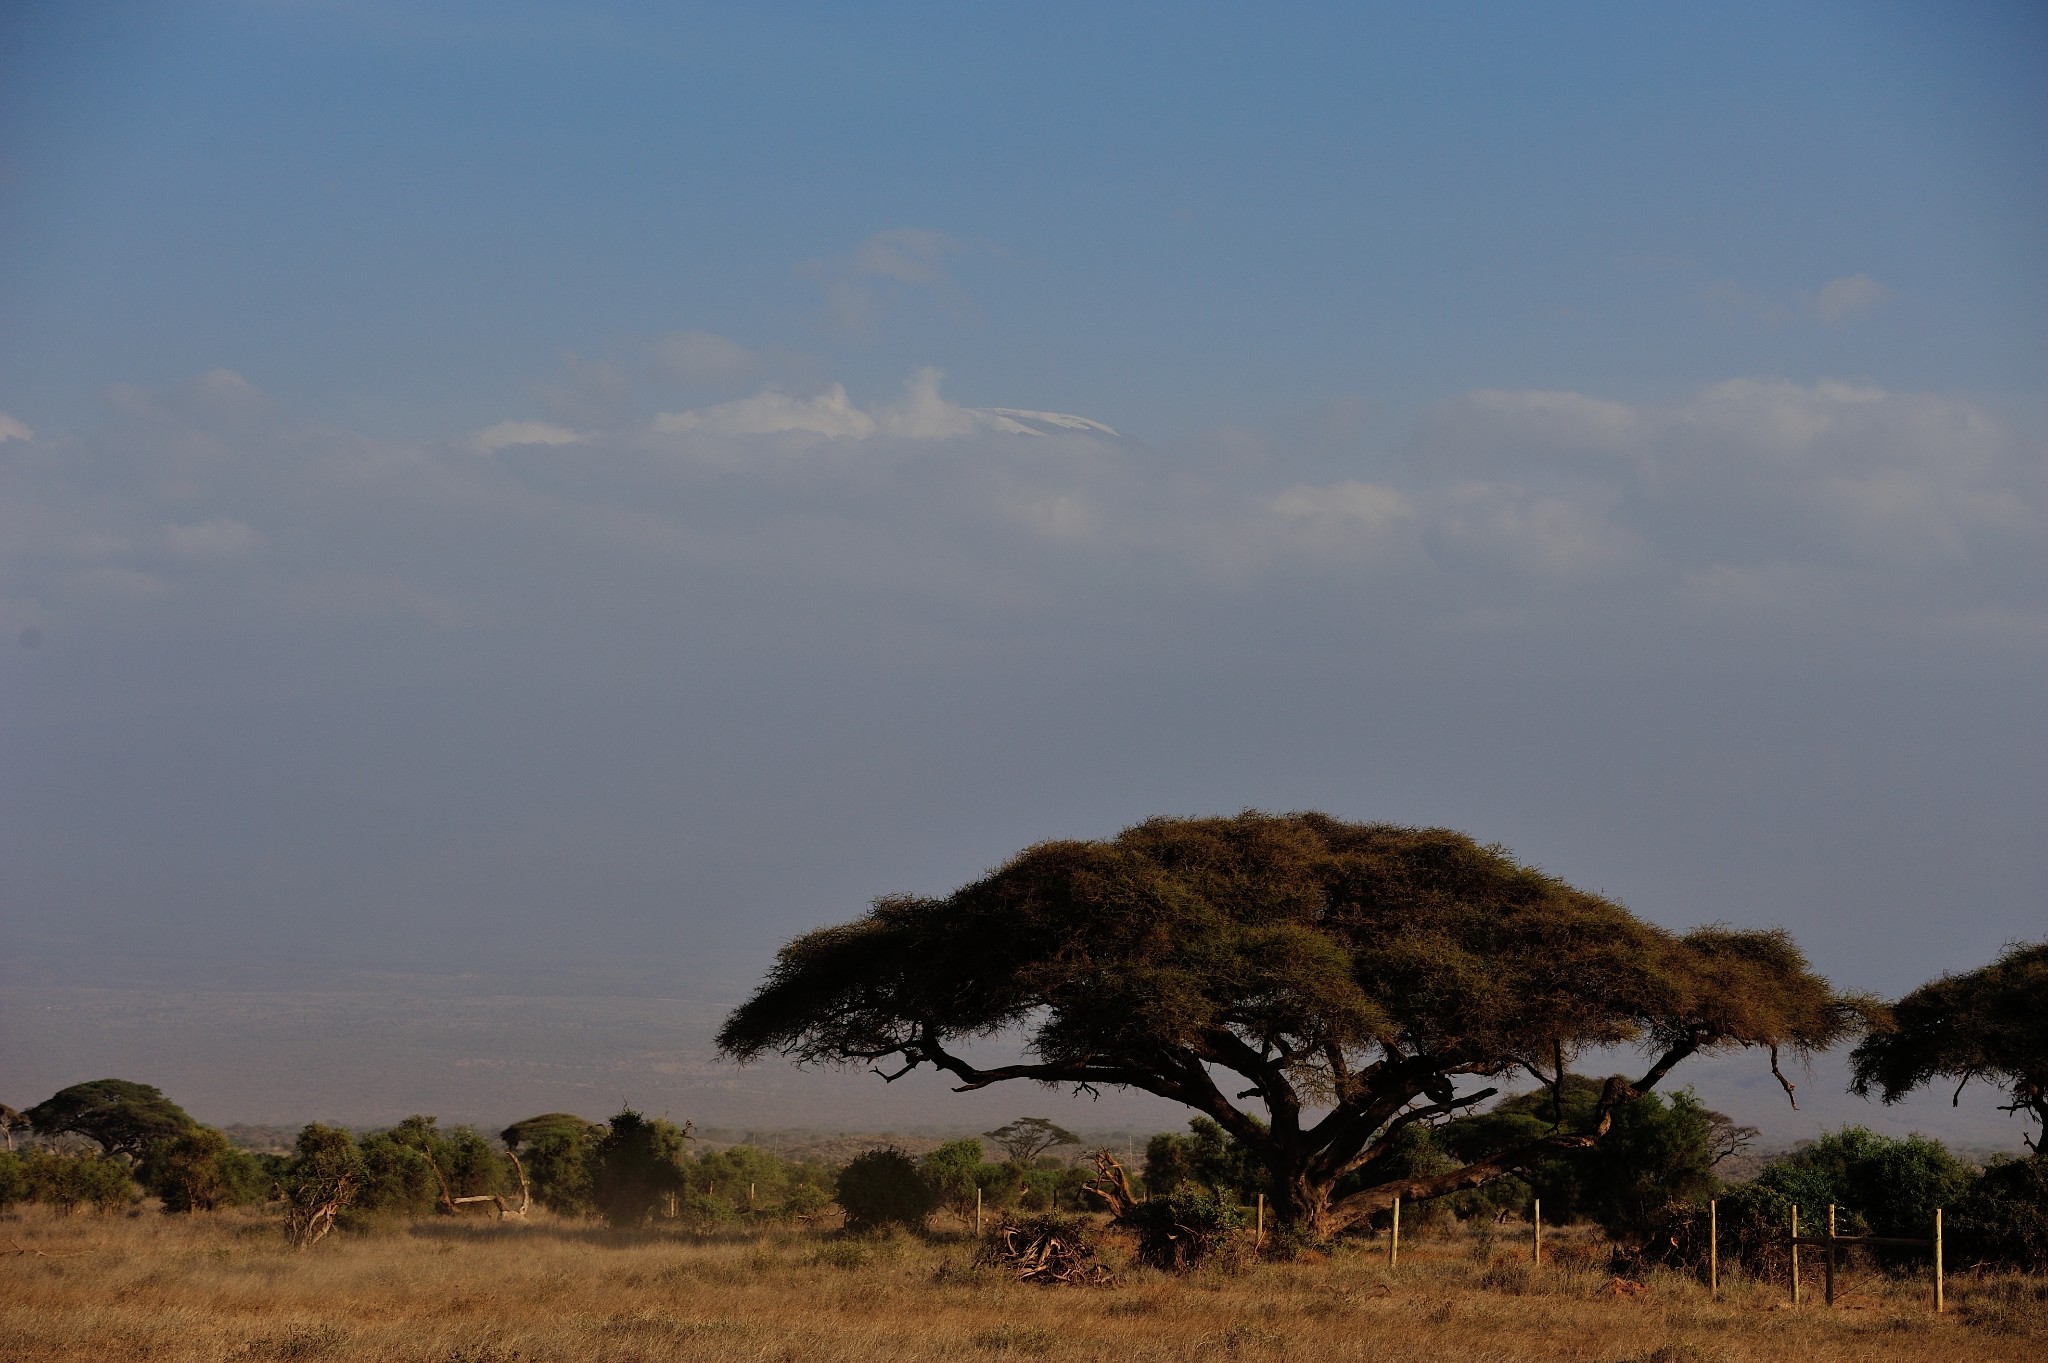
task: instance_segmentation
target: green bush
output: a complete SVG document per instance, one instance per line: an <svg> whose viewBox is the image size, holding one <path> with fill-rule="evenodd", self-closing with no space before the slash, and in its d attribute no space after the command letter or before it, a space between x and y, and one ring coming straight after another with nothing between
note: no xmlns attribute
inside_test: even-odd
<svg viewBox="0 0 2048 1363"><path fill-rule="evenodd" d="M1451 1200L1452 1209L1464 1216L1527 1211L1533 1198L1541 1198L1546 1222L1594 1221L1618 1241L1636 1246L1659 1230L1673 1205L1702 1200L1716 1191L1713 1143L1714 1117L1688 1089L1666 1097L1652 1092L1616 1107L1609 1132L1590 1148L1562 1153ZM1570 1132L1592 1127L1603 1081L1571 1073L1557 1095L1546 1089L1513 1096L1485 1113L1454 1120L1433 1135L1433 1143L1462 1163L1560 1128Z"/></svg>
<svg viewBox="0 0 2048 1363"><path fill-rule="evenodd" d="M359 1144L363 1184L353 1203L359 1214L372 1217L416 1217L430 1214L439 1202L439 1186L430 1154L419 1146L415 1137L404 1139L391 1130L367 1135Z"/></svg>
<svg viewBox="0 0 2048 1363"><path fill-rule="evenodd" d="M68 1154L46 1149L31 1149L23 1155L24 1173L30 1199L69 1213L89 1207L102 1212L131 1204L141 1196L124 1161L101 1152Z"/></svg>
<svg viewBox="0 0 2048 1363"><path fill-rule="evenodd" d="M875 1230L895 1224L913 1229L921 1228L935 1205L934 1193L921 1176L915 1162L903 1152L892 1147L868 1151L855 1157L839 1174L835 1197L845 1214L847 1228L855 1230Z"/></svg>
<svg viewBox="0 0 2048 1363"><path fill-rule="evenodd" d="M503 1144L520 1158L533 1201L561 1215L583 1214L591 1209L593 1148L606 1128L570 1113L550 1112L515 1123L499 1134Z"/></svg>
<svg viewBox="0 0 2048 1363"><path fill-rule="evenodd" d="M1803 1223L1818 1228L1824 1224L1827 1204L1837 1205L1837 1226L1844 1234L1867 1233L1890 1236L1923 1237L1931 1235L1934 1208L1955 1205L1970 1184L1970 1172L1940 1142L1916 1135L1903 1138L1884 1137L1858 1125L1825 1134L1818 1140L1766 1165L1754 1182L1799 1205Z"/></svg>
<svg viewBox="0 0 2048 1363"><path fill-rule="evenodd" d="M263 1168L255 1157L234 1147L224 1133L209 1127L196 1126L154 1144L136 1167L135 1176L145 1189L159 1197L166 1212L208 1211L259 1200L264 1192Z"/></svg>
<svg viewBox="0 0 2048 1363"><path fill-rule="evenodd" d="M27 1201L31 1193L27 1172L22 1157L11 1150L0 1150L0 1213L16 1203Z"/></svg>
<svg viewBox="0 0 2048 1363"><path fill-rule="evenodd" d="M1210 1118L1196 1117L1189 1122L1190 1134L1159 1133L1147 1141L1142 1181L1145 1189L1151 1196L1170 1192L1184 1184L1192 1184L1248 1199L1265 1186L1265 1174L1255 1155Z"/></svg>
<svg viewBox="0 0 2048 1363"><path fill-rule="evenodd" d="M1184 1270L1214 1255L1250 1223L1245 1208L1228 1197L1189 1181L1165 1194L1152 1196L1134 1206L1123 1218L1124 1224L1137 1234L1139 1259L1153 1266L1176 1271Z"/></svg>
<svg viewBox="0 0 2048 1363"><path fill-rule="evenodd" d="M2031 1273L2048 1272L2048 1154L2037 1153L2028 1158L1993 1160L1972 1183L1951 1214L1945 1214L1945 1235L1953 1242L1956 1263L2004 1268Z"/></svg>
<svg viewBox="0 0 2048 1363"><path fill-rule="evenodd" d="M658 1211L670 1209L686 1188L688 1129L662 1119L651 1119L627 1107L613 1117L603 1136L592 1145L592 1202L608 1223L619 1229L640 1226Z"/></svg>
<svg viewBox="0 0 2048 1363"><path fill-rule="evenodd" d="M1780 1275L1787 1271L1789 1255L1786 1244L1793 1206L1798 1208L1802 1234L1824 1231L1828 1205L1835 1204L1837 1230L1844 1235L1872 1234L1916 1238L1931 1237L1934 1208L1956 1207L1971 1184L1970 1172L1939 1143L1923 1137L1889 1138L1854 1125L1835 1131L1767 1164L1753 1181L1725 1191L1718 1209L1722 1259L1757 1274ZM1669 1252L1692 1262L1704 1257L1703 1209L1673 1215L1667 1239ZM1881 1262L1910 1265L1925 1262L1925 1251L1907 1248L1870 1250Z"/></svg>
<svg viewBox="0 0 2048 1363"><path fill-rule="evenodd" d="M315 1123L300 1130L293 1154L279 1167L275 1186L284 1216L286 1239L302 1250L324 1237L354 1202L364 1187L365 1170L361 1152L348 1131Z"/></svg>
<svg viewBox="0 0 2048 1363"><path fill-rule="evenodd" d="M947 1143L927 1154L920 1163L920 1173L931 1190L937 1205L960 1216L970 1215L983 1188L982 1172L986 1164L980 1139L969 1137Z"/></svg>

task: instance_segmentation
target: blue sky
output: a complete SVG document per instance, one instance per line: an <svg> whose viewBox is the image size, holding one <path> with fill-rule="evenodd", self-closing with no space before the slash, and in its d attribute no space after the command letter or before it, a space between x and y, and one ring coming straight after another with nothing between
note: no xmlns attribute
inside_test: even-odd
<svg viewBox="0 0 2048 1363"><path fill-rule="evenodd" d="M0 17L0 846L12 909L0 939L56 989L137 958L367 968L635 961L715 1014L785 937L894 890L942 891L1040 837L1102 835L1145 815L1272 807L1461 826L1667 923L1785 923L1843 983L1895 992L2043 931L2048 723L2048 18L2024 4L1046 6L249 3L12 5ZM226 1117L286 1116L197 1062L181 1076ZM117 1028L75 1064L121 1068Z"/></svg>

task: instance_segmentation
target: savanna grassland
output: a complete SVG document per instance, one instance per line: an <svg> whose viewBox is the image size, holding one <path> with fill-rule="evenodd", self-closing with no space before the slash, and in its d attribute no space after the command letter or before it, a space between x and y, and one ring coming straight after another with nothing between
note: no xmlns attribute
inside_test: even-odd
<svg viewBox="0 0 2048 1363"><path fill-rule="evenodd" d="M698 1236L620 1232L536 1215L533 1224L438 1219L332 1238L302 1253L286 1247L273 1223L250 1214L65 1216L32 1207L0 1224L0 1357L15 1363L309 1359L405 1363L525 1363L530 1360L890 1360L1035 1357L1051 1360L1283 1359L1292 1360L1574 1360L1749 1363L1767 1360L2015 1360L2048 1346L2048 1281L1952 1275L1948 1315L1931 1315L1926 1279L1851 1272L1837 1309L1786 1307L1782 1284L1732 1283L1716 1303L1691 1279L1653 1274L1634 1295L1616 1290L1599 1253L1561 1238L1555 1262L1532 1270L1525 1238L1452 1228L1408 1241L1396 1272L1370 1242L1336 1256L1172 1275L1127 1269L1114 1287L1035 1287L976 1261L967 1237L855 1239L808 1228Z"/></svg>

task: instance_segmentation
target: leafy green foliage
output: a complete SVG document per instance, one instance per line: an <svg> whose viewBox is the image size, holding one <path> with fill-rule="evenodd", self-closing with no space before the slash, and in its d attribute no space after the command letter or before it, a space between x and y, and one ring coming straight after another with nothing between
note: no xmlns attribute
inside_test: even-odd
<svg viewBox="0 0 2048 1363"><path fill-rule="evenodd" d="M348 1131L316 1123L301 1129L293 1153L279 1168L276 1187L283 1210L287 1239L302 1249L326 1236L340 1214L352 1206L364 1184L365 1170L361 1152Z"/></svg>
<svg viewBox="0 0 2048 1363"><path fill-rule="evenodd" d="M1955 1204L1970 1183L1970 1172L1940 1142L1916 1135L1902 1138L1885 1137L1857 1125L1826 1133L1822 1138L1768 1164L1753 1181L1799 1205L1807 1217L1824 1216L1827 1204L1837 1204L1838 1225L1843 1232L1901 1236L1930 1236L1935 1208Z"/></svg>
<svg viewBox="0 0 2048 1363"><path fill-rule="evenodd" d="M928 1153L920 1163L919 1172L931 1191L938 1206L964 1216L975 1206L978 1194L984 1191L983 1170L987 1167L981 1142L970 1137L947 1143Z"/></svg>
<svg viewBox="0 0 2048 1363"><path fill-rule="evenodd" d="M1850 1125L1768 1163L1753 1181L1728 1190L1720 1197L1719 1218L1723 1258L1759 1273L1783 1273L1792 1208L1798 1207L1802 1230L1814 1234L1825 1228L1827 1206L1835 1204L1838 1232L1920 1238L1931 1235L1935 1207L1955 1208L1971 1185L1971 1173L1941 1143L1922 1137L1890 1138ZM1894 1262L1922 1262L1925 1256L1914 1250L1876 1250L1879 1259ZM1681 1238L1695 1257L1703 1256L1705 1240L1696 1232Z"/></svg>
<svg viewBox="0 0 2048 1363"><path fill-rule="evenodd" d="M788 1160L749 1146L736 1146L701 1154L687 1164L688 1193L679 1209L682 1215L700 1224L735 1223L749 1218L772 1217L804 1218L817 1214L832 1198L831 1172L821 1166Z"/></svg>
<svg viewBox="0 0 2048 1363"><path fill-rule="evenodd" d="M1979 1078L2004 1086L2010 1098L2006 1111L2025 1111L2048 1131L2048 942L2012 946L1990 965L1964 975L1945 975L1911 992L1892 1009L1891 1025L1867 1036L1852 1053L1853 1092L1866 1095L1876 1090L1888 1104L1938 1078L1957 1080L1954 1103L1967 1083ZM2039 1133L2026 1141L2031 1148L2041 1149Z"/></svg>
<svg viewBox="0 0 2048 1363"><path fill-rule="evenodd" d="M195 1126L150 1146L134 1173L143 1187L160 1199L166 1212L208 1211L259 1200L264 1192L263 1170L255 1157L234 1147L223 1133L211 1127Z"/></svg>
<svg viewBox="0 0 2048 1363"><path fill-rule="evenodd" d="M154 1086L118 1079L104 1079L72 1085L32 1108L25 1115L36 1133L46 1136L77 1134L98 1143L105 1153L140 1160L154 1144L182 1134L197 1125L192 1118Z"/></svg>
<svg viewBox="0 0 2048 1363"><path fill-rule="evenodd" d="M626 1228L641 1226L660 1209L670 1207L686 1188L688 1129L659 1118L648 1118L627 1107L613 1117L604 1135L592 1147L592 1202L613 1227Z"/></svg>
<svg viewBox="0 0 2048 1363"><path fill-rule="evenodd" d="M559 1214L580 1214L591 1210L593 1193L592 1168L596 1142L604 1136L606 1128L571 1114L549 1113L515 1123L501 1132L501 1140L521 1157L534 1201Z"/></svg>
<svg viewBox="0 0 2048 1363"><path fill-rule="evenodd" d="M1144 1188L1155 1195L1170 1193L1187 1184L1242 1201L1254 1198L1268 1181L1254 1151L1230 1136L1218 1123L1199 1116L1189 1121L1190 1134L1156 1133L1147 1142L1142 1176Z"/></svg>
<svg viewBox="0 0 2048 1363"><path fill-rule="evenodd" d="M887 896L858 921L809 933L786 946L764 985L723 1024L719 1046L741 1062L774 1052L805 1062L869 1064L886 1055L947 1072L974 1088L1009 1079L1142 1089L1190 1106L1258 1155L1278 1213L1334 1229L1391 1201L1451 1193L1600 1136L1610 1114L1691 1054L1748 1046L1804 1052L1845 1040L1877 1005L1835 993L1782 933L1705 928L1681 938L1454 831L1343 823L1321 814L1149 820L1108 841L1042 843L944 899ZM1636 1042L1654 1058L1642 1077L1603 1092L1589 1126L1544 1134L1421 1181L1386 1176L1387 1143L1408 1124L1457 1113L1492 1091L1460 1092L1457 1084L1565 1062L1589 1048ZM982 1069L959 1056L956 1042L1020 1029L1030 1050L1026 1062ZM1352 1192L1332 1207L1331 1190L1353 1173Z"/></svg>
<svg viewBox="0 0 2048 1363"><path fill-rule="evenodd" d="M30 1192L29 1181L23 1158L11 1150L0 1150L0 1212L4 1212L14 1204L28 1200Z"/></svg>
<svg viewBox="0 0 2048 1363"><path fill-rule="evenodd" d="M415 1217L430 1214L440 1202L440 1184L429 1151L416 1133L393 1130L369 1134L359 1144L363 1182L351 1205L359 1212L370 1217Z"/></svg>
<svg viewBox="0 0 2048 1363"><path fill-rule="evenodd" d="M1555 1222L1592 1220L1622 1243L1637 1244L1665 1223L1670 1205L1705 1198L1715 1192L1715 1118L1690 1091L1680 1091L1667 1099L1653 1092L1616 1109L1608 1134L1595 1145L1565 1152L1523 1168L1518 1177L1468 1195L1462 1212L1490 1208L1525 1212L1532 1198L1541 1199L1546 1218ZM1434 1143L1456 1159L1469 1159L1506 1144L1536 1139L1561 1125L1569 1129L1588 1123L1604 1088L1604 1082L1569 1073L1563 1084L1506 1099L1487 1113L1456 1119L1434 1134Z"/></svg>
<svg viewBox="0 0 2048 1363"><path fill-rule="evenodd" d="M1181 1272L1209 1257L1234 1234L1251 1224L1245 1208L1231 1197L1193 1182L1183 1182L1165 1194L1156 1194L1135 1205L1120 1220L1137 1235L1139 1258L1153 1266Z"/></svg>
<svg viewBox="0 0 2048 1363"><path fill-rule="evenodd" d="M915 1162L900 1150L888 1148L867 1151L855 1157L838 1175L835 1197L845 1214L846 1226L854 1230L874 1230L897 1224L912 1229L921 1228L935 1205L934 1193L921 1176Z"/></svg>
<svg viewBox="0 0 2048 1363"><path fill-rule="evenodd" d="M2026 1159L1995 1160L1984 1169L1946 1220L1958 1264L1976 1264L2038 1274L2048 1271L2048 1154L2038 1153Z"/></svg>
<svg viewBox="0 0 2048 1363"><path fill-rule="evenodd" d="M100 1152L70 1154L54 1150L31 1148L19 1156L28 1199L69 1213L89 1207L102 1212L131 1205L140 1194L123 1159Z"/></svg>

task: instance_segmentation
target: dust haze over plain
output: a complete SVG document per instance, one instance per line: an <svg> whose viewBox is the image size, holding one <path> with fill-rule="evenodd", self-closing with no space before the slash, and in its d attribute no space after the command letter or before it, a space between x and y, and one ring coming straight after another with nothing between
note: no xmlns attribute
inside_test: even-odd
<svg viewBox="0 0 2048 1363"><path fill-rule="evenodd" d="M22 9L0 34L0 1074L13 1104L106 1073L158 1083L209 1121L504 1119L559 1106L602 1117L619 1100L723 1125L973 1126L1036 1110L1095 1127L1178 1125L1168 1104L719 1066L708 1036L785 940L892 891L943 893L1041 838L1103 836L1148 815L1296 809L1465 829L1663 924L1785 925L1836 983L1893 994L2048 930L2048 599L2048 291L2043 29L1994 6L1723 8L1713 19L1474 9L1455 19L1308 8L1164 21L1057 9L1020 21L783 9L746 18L594 9L224 5ZM1850 1119L2016 1146L1987 1092L1886 1111L1847 1097L1824 1062L1790 1113L1756 1059L1688 1065L1703 1097L1784 1140Z"/></svg>

